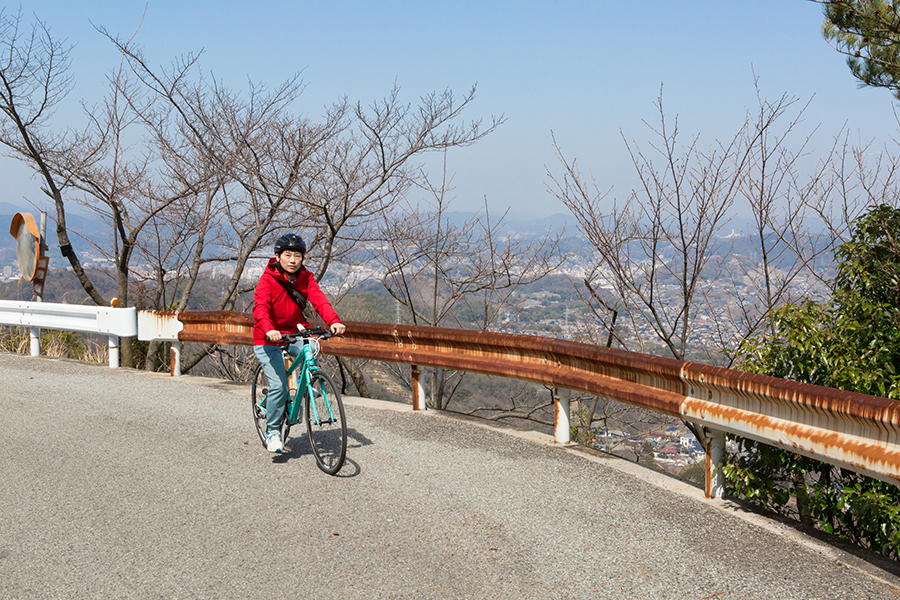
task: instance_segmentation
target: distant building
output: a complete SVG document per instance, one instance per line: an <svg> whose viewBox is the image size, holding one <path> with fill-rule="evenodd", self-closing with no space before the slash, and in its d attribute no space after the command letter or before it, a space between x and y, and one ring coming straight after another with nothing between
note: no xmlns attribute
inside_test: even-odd
<svg viewBox="0 0 900 600"><path fill-rule="evenodd" d="M703 450L699 443L696 439L692 434L683 434L680 438L680 444L682 451L699 450Z"/></svg>
<svg viewBox="0 0 900 600"><path fill-rule="evenodd" d="M659 455L666 458L674 458L678 453L678 449L674 446L666 446L658 452L658 456Z"/></svg>

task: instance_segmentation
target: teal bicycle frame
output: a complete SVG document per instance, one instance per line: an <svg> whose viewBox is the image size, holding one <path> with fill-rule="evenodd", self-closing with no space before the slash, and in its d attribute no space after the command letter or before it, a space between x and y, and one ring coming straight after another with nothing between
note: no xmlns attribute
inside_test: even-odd
<svg viewBox="0 0 900 600"><path fill-rule="evenodd" d="M317 353L313 348L313 344L318 344L315 340L305 338L300 353L295 357L286 372L289 384L288 399L286 409L286 417L291 427L302 421L302 397L301 392L305 391L310 405L309 413L315 420L315 425L321 424L316 408L314 391L311 384L311 374L320 370L314 359ZM290 391L290 384L293 373L299 369L297 384L292 397ZM324 404L328 409L329 418L332 423L335 419L331 405L326 395ZM327 390L322 389L322 394L327 394Z"/></svg>

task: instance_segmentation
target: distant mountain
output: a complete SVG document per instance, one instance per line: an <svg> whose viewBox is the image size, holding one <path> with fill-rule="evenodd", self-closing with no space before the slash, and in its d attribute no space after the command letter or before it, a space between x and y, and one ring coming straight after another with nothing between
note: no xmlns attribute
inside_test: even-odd
<svg viewBox="0 0 900 600"><path fill-rule="evenodd" d="M109 238L109 229L105 223L96 216L66 210L66 223L70 238L77 251L84 251L92 248L85 238L101 243ZM40 212L33 207L22 207L6 202L0 202L0 249L15 249L15 240L8 232L13 218L16 213L30 213L40 224ZM51 256L59 256L58 249L58 242L55 231L55 212L48 212L46 230L46 241L49 247Z"/></svg>
<svg viewBox="0 0 900 600"><path fill-rule="evenodd" d="M522 217L511 212L503 219L499 236L513 238L526 243L535 241L564 232L564 250L568 252L575 250L583 245L583 237L572 215L556 214L540 219ZM94 250L90 240L103 247L111 246L109 226L93 214L66 210L66 220L70 239L77 252L82 254ZM13 216L17 213L31 213L39 223L40 211L30 206L19 206L6 202L0 202L0 253L0 266L15 260L15 240L8 232ZM58 241L55 230L55 211L48 211L46 237L51 260L57 261L61 258ZM445 216L453 225L460 225L475 217L475 212L447 212ZM493 222L500 219L501 214L491 214Z"/></svg>
<svg viewBox="0 0 900 600"><path fill-rule="evenodd" d="M32 213L39 225L39 214L32 208L22 208L6 202L0 202L0 249L16 249L16 240L9 233L13 217L17 213Z"/></svg>
<svg viewBox="0 0 900 600"><path fill-rule="evenodd" d="M542 218L526 218L509 211L503 220L501 230L502 235L517 235L521 237L535 238L549 234L554 234L565 230L567 237L580 234L577 226L577 222L573 216L559 213ZM477 213L471 212L455 211L446 213L445 217L451 224L460 225L475 217ZM495 224L503 215L491 213L491 219Z"/></svg>
<svg viewBox="0 0 900 600"><path fill-rule="evenodd" d="M538 219L530 218L532 219L521 218L511 214L508 217L506 223L508 229L521 234L533 233L534 234L543 234L548 232L557 233L564 230L571 235L578 233L578 222L573 216L560 213L556 213L547 217Z"/></svg>
<svg viewBox="0 0 900 600"><path fill-rule="evenodd" d="M566 238L580 236L576 220L572 216L559 213L543 218L525 218L510 212L502 222L501 235L531 239L566 231ZM78 250L90 249L90 245L83 238L88 238L102 245L109 237L109 226L93 214L67 210L66 220L72 242ZM15 248L15 240L7 233L13 216L20 212L32 214L39 222L39 211L29 206L19 206L6 202L0 202L0 248ZM477 215L473 212L454 211L445 213L445 217L454 225L461 225ZM48 212L47 229L47 240L51 250L56 249L58 245L55 233L55 212ZM491 214L493 221L500 220L501 214Z"/></svg>
<svg viewBox="0 0 900 600"><path fill-rule="evenodd" d="M14 214L18 212L28 212L32 209L23 209L13 204L5 202L0 202L0 214Z"/></svg>

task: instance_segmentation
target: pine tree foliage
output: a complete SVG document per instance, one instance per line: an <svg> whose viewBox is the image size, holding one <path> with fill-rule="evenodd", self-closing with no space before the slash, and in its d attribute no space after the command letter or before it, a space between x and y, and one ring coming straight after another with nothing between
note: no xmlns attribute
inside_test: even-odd
<svg viewBox="0 0 900 600"><path fill-rule="evenodd" d="M894 3L881 0L833 0L818 2L823 4L825 20L823 26L823 33L835 49L847 56L847 62L852 74L861 81L862 86L884 87L892 90L895 96L900 100L900 12Z"/></svg>

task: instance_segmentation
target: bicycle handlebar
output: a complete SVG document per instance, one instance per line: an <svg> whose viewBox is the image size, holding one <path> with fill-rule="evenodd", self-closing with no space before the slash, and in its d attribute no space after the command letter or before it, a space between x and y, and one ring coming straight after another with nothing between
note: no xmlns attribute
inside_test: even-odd
<svg viewBox="0 0 900 600"><path fill-rule="evenodd" d="M290 343L300 339L311 338L316 338L324 340L334 337L345 337L342 335L335 335L332 331L319 328L312 330L300 330L295 333L282 334L282 342Z"/></svg>

